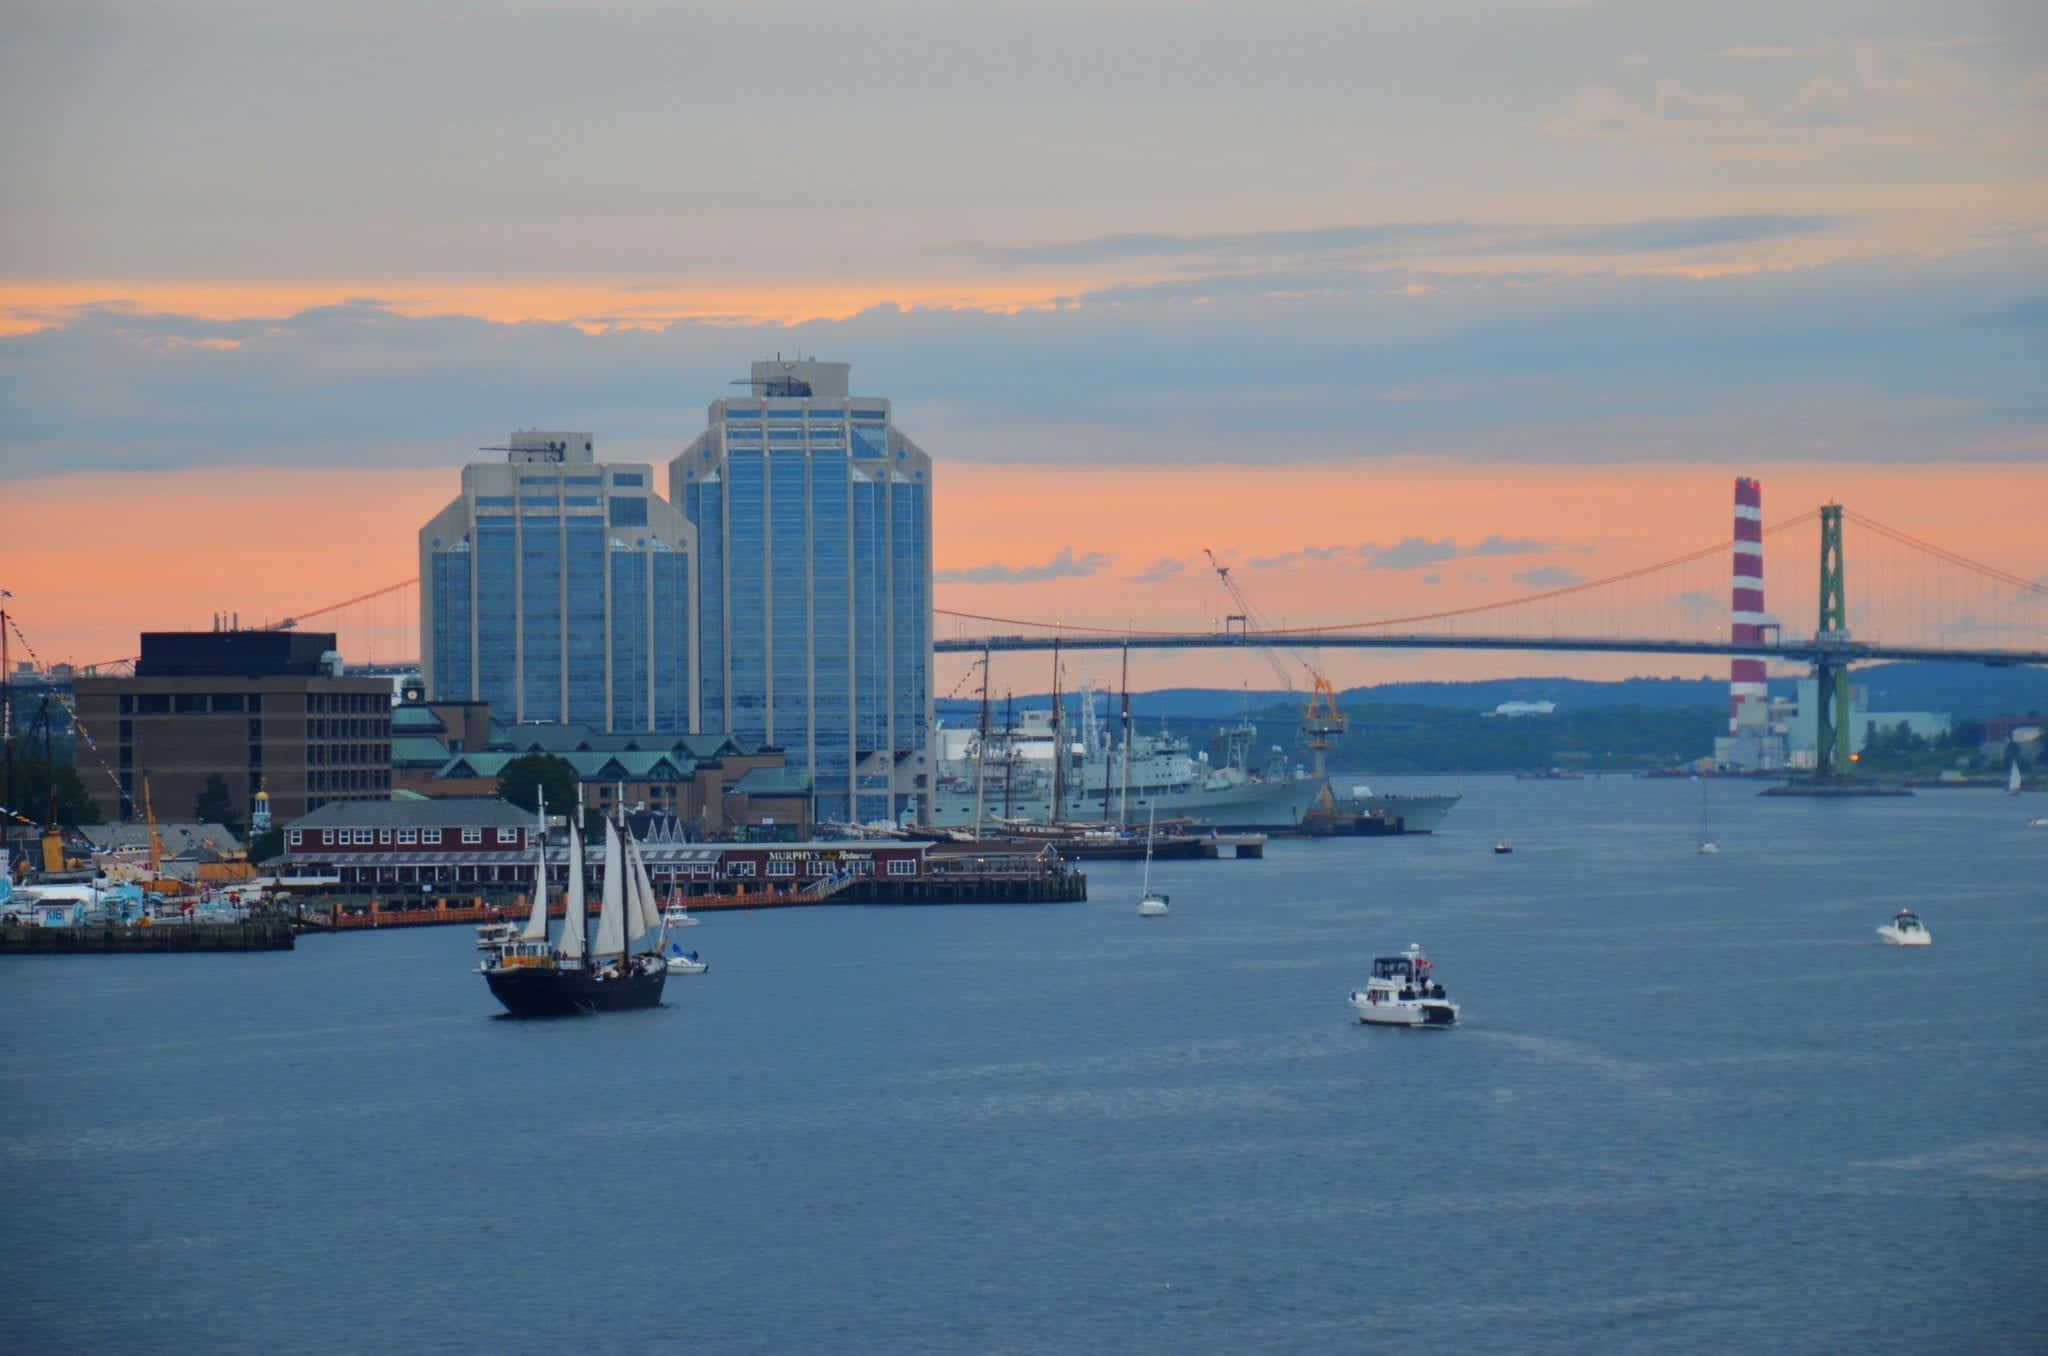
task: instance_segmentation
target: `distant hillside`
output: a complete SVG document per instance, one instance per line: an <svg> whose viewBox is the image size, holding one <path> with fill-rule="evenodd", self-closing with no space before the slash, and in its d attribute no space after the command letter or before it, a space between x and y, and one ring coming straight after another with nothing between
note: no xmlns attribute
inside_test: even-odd
<svg viewBox="0 0 2048 1356"><path fill-rule="evenodd" d="M1519 678L1455 683L1395 683L1345 690L1339 700L1344 707L1378 705L1427 706L1486 712L1508 701L1553 701L1562 711L1617 707L1673 709L1712 707L1725 710L1727 684L1719 679L1642 678L1605 682L1560 678ZM2023 667L2006 668L1935 662L1878 664L1855 670L1853 681L1866 690L1872 710L1940 710L1958 718L2048 712L2048 671ZM1178 688L1132 694L1132 709L1141 716L1179 721L1225 721L1235 719L1248 708L1257 713L1288 704L1285 692ZM940 701L937 709L953 723L979 715L976 701ZM1043 693L1015 697L1016 706L1045 708L1050 699ZM1772 679L1772 695L1793 696L1795 679Z"/></svg>

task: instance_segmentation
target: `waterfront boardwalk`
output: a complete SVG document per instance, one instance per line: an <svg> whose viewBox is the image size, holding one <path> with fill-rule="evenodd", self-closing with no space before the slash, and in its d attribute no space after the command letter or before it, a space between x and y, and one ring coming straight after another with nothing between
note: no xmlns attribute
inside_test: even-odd
<svg viewBox="0 0 2048 1356"><path fill-rule="evenodd" d="M295 930L290 918L266 916L239 922L209 923L169 923L146 926L95 924L76 926L0 926L0 954L150 953L291 950L295 945Z"/></svg>

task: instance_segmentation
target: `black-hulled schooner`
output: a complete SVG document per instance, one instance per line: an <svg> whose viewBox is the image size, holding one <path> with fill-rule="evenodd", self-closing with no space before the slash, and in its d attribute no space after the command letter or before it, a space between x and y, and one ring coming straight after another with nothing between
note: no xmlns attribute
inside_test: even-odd
<svg viewBox="0 0 2048 1356"><path fill-rule="evenodd" d="M585 883L581 833L573 813L570 817L569 863L566 914L562 931L553 945L548 940L545 847L540 852L532 914L520 937L506 943L481 967L491 992L514 1017L558 1016L657 1006L661 998L667 969L659 950L661 920L637 842L608 817L606 821L606 845L596 941L586 939ZM650 949L635 952L633 942L655 934Z"/></svg>

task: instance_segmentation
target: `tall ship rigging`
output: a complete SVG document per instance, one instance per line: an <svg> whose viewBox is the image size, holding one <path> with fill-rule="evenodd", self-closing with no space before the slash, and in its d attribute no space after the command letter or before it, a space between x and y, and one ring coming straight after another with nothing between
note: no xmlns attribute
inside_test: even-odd
<svg viewBox="0 0 2048 1356"><path fill-rule="evenodd" d="M539 847L532 912L519 937L502 943L480 968L493 995L515 1017L561 1016L658 1006L668 970L660 951L661 917L637 843L610 818L605 819L605 855L596 938L588 939L582 837L574 812L569 817L569 864L565 916L560 933L551 944L548 937L548 900L545 845Z"/></svg>

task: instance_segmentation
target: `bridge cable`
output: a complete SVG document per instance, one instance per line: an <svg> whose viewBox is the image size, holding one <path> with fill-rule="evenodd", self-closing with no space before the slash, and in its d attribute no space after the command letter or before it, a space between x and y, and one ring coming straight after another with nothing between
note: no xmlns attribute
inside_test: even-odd
<svg viewBox="0 0 2048 1356"><path fill-rule="evenodd" d="M1253 635L1300 637L1377 628L1446 619L1552 599L1634 579L1731 550L1738 540L1734 537L1670 559L1599 578L1526 595L1430 613L1409 616L1249 633ZM934 608L935 615L1017 626L1047 628L1051 623ZM1176 631L1136 631L1126 628L1060 624L1053 629L1102 634L1165 636L1183 634ZM1821 510L1815 508L1762 529L1764 535L1772 535L1817 519Z"/></svg>
<svg viewBox="0 0 2048 1356"><path fill-rule="evenodd" d="M1893 541L1925 552L1943 560L2027 592L2048 597L2048 583L2027 579L1965 557L1845 508L1843 517Z"/></svg>

